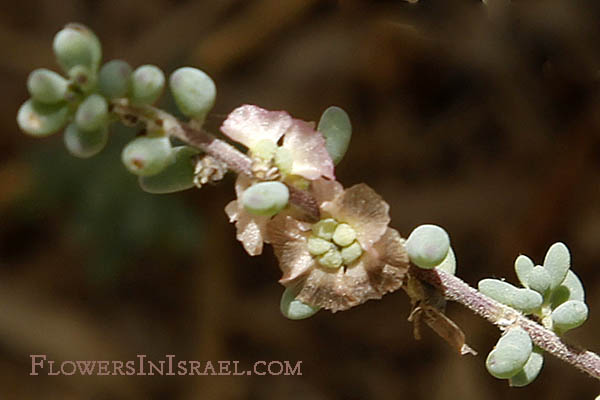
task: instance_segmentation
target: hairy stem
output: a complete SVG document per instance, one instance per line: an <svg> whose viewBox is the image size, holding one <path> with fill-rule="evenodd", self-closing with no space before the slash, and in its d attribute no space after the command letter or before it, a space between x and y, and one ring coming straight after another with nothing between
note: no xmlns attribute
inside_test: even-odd
<svg viewBox="0 0 600 400"><path fill-rule="evenodd" d="M486 319L503 330L510 326L518 325L527 331L535 344L547 352L572 365L592 377L600 380L600 357L596 354L565 343L559 336L512 308L502 304L482 294L455 276L436 270L428 270L412 267L410 272L418 278L434 286L449 300L456 301L480 316ZM217 138L193 123L185 123L166 112L151 106L137 106L130 104L127 99L116 99L111 102L111 110L125 123L143 122L149 130L163 130L167 135L175 137L189 145L201 149L207 154L222 162L234 172L253 177L252 161L249 157L226 142ZM319 220L319 209L316 202L309 193L288 185L290 192L290 202L304 210L310 219Z"/></svg>
<svg viewBox="0 0 600 400"><path fill-rule="evenodd" d="M172 115L162 110L148 105L138 106L130 104L129 99L116 99L111 102L111 111L119 117L122 122L129 124L140 122L144 123L148 130L162 130L168 135L174 137L191 146L202 150L207 154L224 163L230 170L250 177L254 176L252 169L252 160L246 155L228 143L217 138L192 122L188 123L180 121ZM318 220L320 215L317 203L308 193L288 184L290 192L290 202L304 211L311 220Z"/></svg>
<svg viewBox="0 0 600 400"><path fill-rule="evenodd" d="M592 352L565 343L559 336L512 308L502 304L486 296L470 286L456 276L437 270L428 270L412 267L410 271L413 275L437 288L447 299L458 302L478 315L486 319L503 330L510 326L518 325L528 332L533 342L539 347L556 357L570 364L576 368L592 377L600 380L600 356Z"/></svg>

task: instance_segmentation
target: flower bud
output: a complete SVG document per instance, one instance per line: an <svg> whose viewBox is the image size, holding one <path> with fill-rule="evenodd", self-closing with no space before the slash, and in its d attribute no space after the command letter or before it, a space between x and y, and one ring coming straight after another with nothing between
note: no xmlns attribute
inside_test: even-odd
<svg viewBox="0 0 600 400"><path fill-rule="evenodd" d="M53 133L61 129L66 123L69 116L69 109L64 103L52 104L46 104L37 102L30 99L20 106L17 116L17 121L19 126L22 131L33 136L43 137Z"/></svg>
<svg viewBox="0 0 600 400"><path fill-rule="evenodd" d="M535 380L539 374L542 368L544 359L543 358L542 350L538 348L534 348L534 349L525 365L516 375L512 376L509 380L509 385L512 387L521 387L525 386L529 384Z"/></svg>
<svg viewBox="0 0 600 400"><path fill-rule="evenodd" d="M553 290L561 284L565 278L570 267L570 254L568 249L565 244L558 242L550 247L546 254L544 261L544 266L547 270L550 276L551 280L550 288Z"/></svg>
<svg viewBox="0 0 600 400"><path fill-rule="evenodd" d="M560 332L564 332L568 330L573 329L583 324L587 320L588 314L588 307L584 302L576 300L569 300L562 304L552 311L551 315L553 323L553 330Z"/></svg>
<svg viewBox="0 0 600 400"><path fill-rule="evenodd" d="M129 90L131 81L132 69L128 63L122 60L112 60L103 65L99 72L98 83L100 93L109 98L117 98L126 96Z"/></svg>
<svg viewBox="0 0 600 400"><path fill-rule="evenodd" d="M288 204L289 196L289 191L286 185L280 182L274 181L269 182L260 182L253 185L244 191L241 197L241 201L245 209L252 214L266 216L273 216L283 209Z"/></svg>
<svg viewBox="0 0 600 400"><path fill-rule="evenodd" d="M289 287L284 290L280 303L280 309L282 314L287 318L293 320L299 320L308 318L312 316L319 311L319 308L310 306L295 298L297 294L293 288Z"/></svg>
<svg viewBox="0 0 600 400"><path fill-rule="evenodd" d="M216 88L212 79L204 72L198 69L189 67L184 67L178 69L171 74L169 83L172 94L179 109L186 116L202 121L214 104L216 95Z"/></svg>
<svg viewBox="0 0 600 400"><path fill-rule="evenodd" d="M450 245L449 236L443 228L435 225L426 224L419 226L412 231L407 240L405 245L410 259L414 264L422 268L429 269L433 268L441 263L445 258L448 252Z"/></svg>
<svg viewBox="0 0 600 400"><path fill-rule="evenodd" d="M71 123L66 127L64 134L64 142L67 149L74 156L82 158L88 158L97 154L105 147L108 139L108 126L105 125L96 130L88 131L80 129L76 123Z"/></svg>
<svg viewBox="0 0 600 400"><path fill-rule="evenodd" d="M77 65L83 65L94 70L98 68L101 58L101 46L99 40L91 30L84 26L79 24L69 24L56 34L53 43L53 48L58 62L67 73L70 69Z"/></svg>
<svg viewBox="0 0 600 400"><path fill-rule="evenodd" d="M323 134L326 142L326 148L334 164L338 164L342 159L348 148L352 132L351 122L346 112L342 109L336 106L331 106L324 111L319 122L317 130Z"/></svg>
<svg viewBox="0 0 600 400"><path fill-rule="evenodd" d="M67 90L68 81L60 75L53 71L46 69L36 69L30 73L27 82L27 87L32 99L38 102L53 104L53 103L57 103L65 99L65 94Z"/></svg>
<svg viewBox="0 0 600 400"><path fill-rule="evenodd" d="M499 302L517 309L527 314L533 312L539 308L543 302L543 298L538 292L525 288L521 289L514 286L509 283L495 279L483 279L478 284L478 290L484 294Z"/></svg>
<svg viewBox="0 0 600 400"><path fill-rule="evenodd" d="M149 176L157 174L169 165L173 159L173 155L170 140L166 137L148 137L142 136L136 138L126 145L122 152L122 161L130 172L139 176Z"/></svg>
<svg viewBox="0 0 600 400"><path fill-rule="evenodd" d="M100 129L106 125L108 120L108 105L106 99L102 96L98 94L90 94L79 106L75 115L75 122L80 129L88 131L95 131Z"/></svg>
<svg viewBox="0 0 600 400"><path fill-rule="evenodd" d="M144 65L139 67L133 72L131 80L131 99L134 104L152 104L159 98L163 90L165 82L165 77L163 72L157 67L153 65Z"/></svg>
<svg viewBox="0 0 600 400"><path fill-rule="evenodd" d="M526 331L519 327L510 328L502 337L501 337L496 346L489 354L486 360L486 367L491 375L500 379L506 379L516 375L525 365L529 359L532 352L533 347L531 339Z"/></svg>
<svg viewBox="0 0 600 400"><path fill-rule="evenodd" d="M199 153L198 150L188 146L180 146L172 149L174 161L157 174L150 176L141 176L139 179L139 184L144 191L155 194L164 194L171 193L188 189L194 187L194 170L193 157Z"/></svg>

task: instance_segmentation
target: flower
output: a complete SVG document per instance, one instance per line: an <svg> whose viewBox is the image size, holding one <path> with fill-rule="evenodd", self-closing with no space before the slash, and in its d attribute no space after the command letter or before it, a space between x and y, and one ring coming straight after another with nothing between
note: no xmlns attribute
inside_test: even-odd
<svg viewBox="0 0 600 400"><path fill-rule="evenodd" d="M251 156L255 164L255 172L261 171L266 179L275 176L274 169L282 176L293 175L298 175L310 180L318 179L322 176L334 179L334 167L330 156L325 147L325 140L320 132L313 129L315 124L292 118L286 111L269 111L253 105L242 105L231 112L221 127L222 132L230 138L248 147ZM282 136L284 141L279 146Z"/></svg>
<svg viewBox="0 0 600 400"><path fill-rule="evenodd" d="M235 184L235 189L238 200L233 200L226 205L225 211L229 218L231 223L235 223L237 232L236 237L242 244L247 253L252 256L262 254L263 242L265 241L266 225L270 217L251 214L245 209L241 203L240 199L243 193L252 183L252 179L242 174L239 174Z"/></svg>
<svg viewBox="0 0 600 400"><path fill-rule="evenodd" d="M311 182L311 190L320 207L322 219L313 224L297 220L290 215L280 214L267 224L267 232L283 273L280 283L287 287L298 287L297 299L312 306L322 307L333 312L345 310L371 299L381 298L385 293L394 291L402 286L409 264L403 241L398 232L388 227L390 221L388 204L366 184L359 184L344 190L338 182L322 179Z"/></svg>
<svg viewBox="0 0 600 400"><path fill-rule="evenodd" d="M221 130L230 138L248 147L253 163L253 178L239 174L236 183L237 199L227 204L225 211L231 222L235 222L238 239L250 255L258 255L262 253L263 243L268 241L266 237L266 225L271 217L251 214L244 207L240 199L245 190L258 181L269 180L284 180L291 185L302 184L304 179L313 180L323 176L334 179L334 169L332 160L326 149L323 135L314 129L314 124L292 118L286 111L269 111L253 105L244 105L232 111L222 125Z"/></svg>

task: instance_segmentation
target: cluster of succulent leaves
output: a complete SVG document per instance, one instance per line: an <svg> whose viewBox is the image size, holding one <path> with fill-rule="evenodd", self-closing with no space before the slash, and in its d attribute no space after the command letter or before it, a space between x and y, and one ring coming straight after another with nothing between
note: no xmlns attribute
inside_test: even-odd
<svg viewBox="0 0 600 400"><path fill-rule="evenodd" d="M561 242L552 245L546 253L543 265L535 265L531 259L523 254L516 258L514 267L518 278L523 287L520 288L502 280L488 279L481 280L477 286L480 292L537 320L545 327L560 335L583 324L587 318L588 313L583 286L575 273L570 270L570 254L568 248ZM533 345L530 337L521 327L509 327L489 354L486 361L487 368L491 375L500 379L508 379L511 386L524 386L532 382L540 372L543 362L542 351Z"/></svg>
<svg viewBox="0 0 600 400"><path fill-rule="evenodd" d="M111 111L111 101L126 98L131 105L149 105L157 101L163 92L166 80L161 69L153 65L143 65L134 69L124 60L113 60L101 65L102 52L100 41L91 30L81 24L69 24L54 36L53 48L57 61L65 76L44 68L34 70L28 77L27 87L31 97L20 107L17 117L18 124L25 133L37 137L45 137L64 129L64 143L68 151L74 156L86 158L96 155L106 146L109 134L109 126L117 119ZM200 150L187 146L174 146L166 133L158 129L153 131L145 131L126 145L122 152L122 161L129 171L139 176L140 187L151 193L169 193L194 187L194 162ZM200 125L214 104L216 89L213 81L207 74L197 68L183 67L173 72L169 79L169 85L177 106L184 115Z"/></svg>
<svg viewBox="0 0 600 400"><path fill-rule="evenodd" d="M31 97L18 109L17 122L22 131L34 137L45 137L63 130L64 144L71 155L82 158L89 158L101 152L107 145L111 124L118 119L111 111L111 102L125 99L133 106L153 105L163 93L166 80L163 71L155 65L143 65L134 69L124 60L113 60L101 65L102 49L97 36L88 28L80 24L68 24L54 36L53 45L55 56L64 76L45 68L36 69L28 76L27 87ZM141 188L148 193L170 193L187 189L194 186L199 149L184 145L174 146L167 132L156 126L152 131L144 130L122 148L121 159L128 171L136 175ZM169 87L179 111L196 127L201 126L215 102L216 88L212 79L204 72L195 68L183 67L174 71L169 78ZM246 211L257 215L272 216L288 205L289 190L281 181L257 182L246 190L241 199ZM327 150L336 165L341 160L347 150L351 135L351 123L345 111L333 105L323 113L318 128L324 137ZM281 309L285 316L293 319L306 318L307 314L286 311L299 301L289 297L289 290L283 294ZM318 310L306 305L313 313Z"/></svg>

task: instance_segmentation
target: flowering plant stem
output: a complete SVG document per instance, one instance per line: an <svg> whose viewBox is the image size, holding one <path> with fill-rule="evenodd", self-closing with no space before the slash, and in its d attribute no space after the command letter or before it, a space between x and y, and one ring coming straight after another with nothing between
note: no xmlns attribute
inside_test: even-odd
<svg viewBox="0 0 600 400"><path fill-rule="evenodd" d="M502 304L479 292L457 277L439 270L426 270L412 266L410 270L412 275L438 289L446 299L458 302L478 315L486 319L503 330L512 326L519 326L528 332L535 344L547 352L568 363L592 377L600 380L600 356L590 351L582 350L565 343L558 335L510 307ZM192 121L188 123L180 121L169 113L148 105L139 106L133 105L126 99L116 99L111 102L111 110L126 124L143 122L149 130L162 130L166 135L174 137L193 147L200 149L209 155L225 164L229 169L237 173L252 177L252 159L226 142L217 138L200 127ZM319 209L315 200L307 191L288 185L290 192L290 202L304 211L310 219L319 220Z"/></svg>
<svg viewBox="0 0 600 400"><path fill-rule="evenodd" d="M150 128L163 130L167 135L177 138L190 146L198 148L214 158L222 162L231 170L237 173L252 177L252 162L250 158L225 141L219 139L210 133L199 127L193 122L187 123L180 121L172 115L155 107L147 105L137 106L133 105L126 99L116 99L111 102L111 110L126 124L142 122ZM320 212L317 203L308 193L288 184L290 192L290 202L304 211L311 220L318 220Z"/></svg>
<svg viewBox="0 0 600 400"><path fill-rule="evenodd" d="M516 310L494 300L471 287L459 278L440 270L427 270L411 266L410 273L438 289L446 299L459 303L503 330L513 326L519 326L528 332L534 344L556 357L570 364L576 368L594 378L600 380L600 356L593 352L581 349L566 343L552 331L525 316Z"/></svg>

